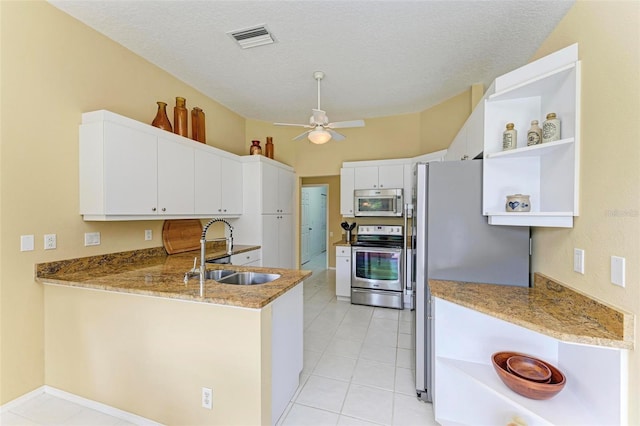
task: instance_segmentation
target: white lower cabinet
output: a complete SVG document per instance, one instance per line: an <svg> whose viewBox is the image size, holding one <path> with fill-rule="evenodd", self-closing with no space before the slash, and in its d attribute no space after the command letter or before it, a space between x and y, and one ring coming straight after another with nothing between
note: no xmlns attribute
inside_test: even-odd
<svg viewBox="0 0 640 426"><path fill-rule="evenodd" d="M338 246L336 249L336 295L339 300L343 300L350 301L351 291L351 276L352 272L351 253L351 246Z"/></svg>
<svg viewBox="0 0 640 426"><path fill-rule="evenodd" d="M507 424L516 417L523 419L527 425L612 425L627 424L626 409L628 403L626 381L628 375L627 350L560 341L556 339L438 298L433 297L434 336L433 358L434 376L434 409L436 421L443 425L492 425ZM525 353L549 362L562 371L566 378L566 385L560 393L548 400L533 400L515 393L502 382L494 370L491 360L492 354L501 351L511 351Z"/></svg>

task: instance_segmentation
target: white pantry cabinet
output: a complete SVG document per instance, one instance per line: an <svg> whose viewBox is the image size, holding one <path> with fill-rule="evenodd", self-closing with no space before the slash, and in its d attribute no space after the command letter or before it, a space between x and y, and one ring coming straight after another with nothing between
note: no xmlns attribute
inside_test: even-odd
<svg viewBox="0 0 640 426"><path fill-rule="evenodd" d="M234 242L238 244L261 245L261 265L265 267L274 267L296 269L295 262L295 221L292 212L296 187L295 175L291 167L260 155L241 156L243 167L243 180L244 184L243 201L244 214L232 222L234 229ZM288 210L290 213L281 213L276 210ZM272 203L276 197L278 202Z"/></svg>
<svg viewBox="0 0 640 426"><path fill-rule="evenodd" d="M261 163L262 171L262 179L261 183L262 189L262 214L289 214L293 213L294 189L295 184L294 175L291 171L283 169L267 163Z"/></svg>
<svg viewBox="0 0 640 426"><path fill-rule="evenodd" d="M484 136L483 199L483 211L491 225L573 227L573 216L578 216L579 192L580 98L580 66L577 43L496 79L495 83L496 91L485 100ZM527 147L526 135L532 120L538 120L541 126L547 114L552 112L556 113L561 122L561 140ZM506 195L523 194L530 195L531 211L519 213L505 212ZM507 123L514 123L518 132L516 149L502 152L502 134Z"/></svg>
<svg viewBox="0 0 640 426"><path fill-rule="evenodd" d="M491 425L508 424L516 416L524 420L527 425L613 425L626 424L627 391L626 380L628 373L627 361L628 351L623 349L565 342L433 296L434 340L434 411L436 421L440 424ZM528 354L547 361L562 371L566 378L566 385L562 391L550 400L533 400L515 393L502 382L494 370L491 360L492 354L501 351L512 351Z"/></svg>
<svg viewBox="0 0 640 426"><path fill-rule="evenodd" d="M262 266L279 268L296 269L294 265L295 261L294 244L294 232L293 217L290 213L280 215L262 215L262 239L261 243L262 249Z"/></svg>
<svg viewBox="0 0 640 426"><path fill-rule="evenodd" d="M336 297L340 300L350 301L351 289L351 276L352 272L351 253L351 246L336 246Z"/></svg>
<svg viewBox="0 0 640 426"><path fill-rule="evenodd" d="M85 220L108 221L115 220L150 220L188 218L204 218L224 214L218 205L208 207L199 202L210 200L227 200L223 206L231 206L226 215L237 215L242 213L241 195L242 191L241 167L233 155L209 146L105 110L83 113L79 133L79 184L80 212ZM209 175L212 158L219 157L217 170L235 178L223 184L218 177L213 178Z"/></svg>

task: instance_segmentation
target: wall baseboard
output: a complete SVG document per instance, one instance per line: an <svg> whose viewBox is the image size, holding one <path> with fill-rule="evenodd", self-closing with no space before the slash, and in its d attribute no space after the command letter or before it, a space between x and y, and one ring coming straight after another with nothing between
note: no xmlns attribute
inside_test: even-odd
<svg viewBox="0 0 640 426"><path fill-rule="evenodd" d="M141 426L162 426L162 424L126 411L121 410L99 402L78 396L47 385L40 387L9 402L0 407L0 413L9 412L14 408L22 404L43 394L47 394L52 396L72 402L86 408L94 410L126 421Z"/></svg>

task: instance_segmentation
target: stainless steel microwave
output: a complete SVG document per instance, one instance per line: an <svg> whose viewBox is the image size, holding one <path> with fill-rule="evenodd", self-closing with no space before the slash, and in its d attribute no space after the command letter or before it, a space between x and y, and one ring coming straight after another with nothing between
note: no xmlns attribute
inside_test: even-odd
<svg viewBox="0 0 640 426"><path fill-rule="evenodd" d="M399 217L403 216L403 189L371 189L367 190L354 190L354 216L366 216L377 217L386 216Z"/></svg>

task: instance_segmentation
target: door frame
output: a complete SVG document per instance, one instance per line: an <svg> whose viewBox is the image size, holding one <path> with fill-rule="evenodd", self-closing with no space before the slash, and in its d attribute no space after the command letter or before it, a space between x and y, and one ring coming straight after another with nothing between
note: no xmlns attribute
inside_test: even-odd
<svg viewBox="0 0 640 426"><path fill-rule="evenodd" d="M300 226L302 223L302 194L303 188L318 187L324 187L326 190L325 217L325 248L326 246L325 255L325 269L329 269L329 215L330 207L329 209L330 198L329 193L330 189L328 184L303 184L301 177L300 188L300 194L298 204L299 218L298 235L299 233L298 241L299 239L298 250L298 257L300 260L300 264L302 267L302 234L300 231Z"/></svg>

